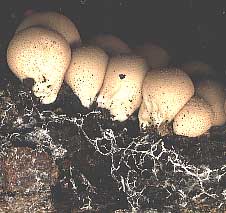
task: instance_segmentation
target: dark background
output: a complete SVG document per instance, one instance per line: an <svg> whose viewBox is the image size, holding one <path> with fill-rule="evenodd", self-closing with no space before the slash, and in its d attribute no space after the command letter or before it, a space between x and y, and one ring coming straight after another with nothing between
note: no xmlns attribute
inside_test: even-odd
<svg viewBox="0 0 226 213"><path fill-rule="evenodd" d="M0 37L0 43L7 43L12 36L17 26L24 17L24 13L29 9L37 11L46 11L51 10L61 12L74 21L80 32L82 40L84 41L96 34L104 32L113 34L118 36L132 47L138 44L142 44L146 41L151 41L160 45L168 50L174 63L178 64L192 60L201 60L213 66L217 72L221 73L221 79L226 79L225 71L226 69L226 1L202 0L129 0L87 0L59 1L55 0L47 1L19 1L5 1L1 3L0 10L0 22L1 26ZM5 54L3 53L3 59Z"/></svg>

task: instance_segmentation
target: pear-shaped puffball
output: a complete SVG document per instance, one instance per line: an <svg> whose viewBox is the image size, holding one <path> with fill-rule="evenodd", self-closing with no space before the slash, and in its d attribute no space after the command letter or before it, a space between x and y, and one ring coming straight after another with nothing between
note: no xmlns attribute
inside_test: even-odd
<svg viewBox="0 0 226 213"><path fill-rule="evenodd" d="M69 67L67 71L65 76L65 80L72 89L75 94L79 97L83 106L88 107L92 104L103 83L104 78L108 62L108 55L101 49L97 47L88 46L86 47L81 47L76 49L72 54L72 59Z"/></svg>
<svg viewBox="0 0 226 213"><path fill-rule="evenodd" d="M189 101L175 117L174 120L173 125L173 129L175 134L180 135L191 137L196 137L201 135L205 133L212 125L213 117L214 115L211 106L205 101L199 97L192 97Z"/></svg>
<svg viewBox="0 0 226 213"><path fill-rule="evenodd" d="M111 113L114 117L114 120L123 121L125 120L140 106L142 98L141 91L143 80L148 68L146 63L144 59L138 56L126 55L116 56L111 58L108 65L106 74L103 85L100 91L100 93L97 99L98 106L104 108L109 109Z"/></svg>
<svg viewBox="0 0 226 213"><path fill-rule="evenodd" d="M145 58L146 58L148 64L151 69L159 68L164 67L165 67L168 65L170 58L166 50L158 46L151 43L146 43L142 45L137 47L134 49L135 53L144 57Z"/></svg>
<svg viewBox="0 0 226 213"><path fill-rule="evenodd" d="M101 34L96 36L89 41L89 44L97 46L103 49L108 55L113 56L111 55L124 54L131 53L131 49L129 48L127 44L117 37L109 34Z"/></svg>
<svg viewBox="0 0 226 213"><path fill-rule="evenodd" d="M213 68L209 65L200 61L191 61L193 62L189 62L182 65L182 70L186 72L189 76L194 77L201 77L214 76L214 72Z"/></svg>
<svg viewBox="0 0 226 213"><path fill-rule="evenodd" d="M32 26L37 26L49 28L49 29L54 30L63 35L70 45L76 46L80 46L81 42L80 35L76 27L72 21L70 19L63 15L59 13L53 12L38 12L26 17L18 27L16 31L17 32Z"/></svg>
<svg viewBox="0 0 226 213"><path fill-rule="evenodd" d="M189 100L193 96L194 92L194 88L193 84L191 80L187 74L181 70L174 68L168 69L159 69L148 72L144 80L143 85L142 92L143 96L143 100L138 116L141 127L145 127L149 125L149 123L152 125L160 126L162 123L167 121L170 122Z"/></svg>
<svg viewBox="0 0 226 213"><path fill-rule="evenodd" d="M43 104L48 104L54 102L56 98L61 85L64 78L64 75L69 65L71 58L71 51L70 47L65 39L60 34L55 31L49 30L43 28L37 27L32 27L24 30L16 34L10 42L8 47L7 54L7 61L9 66L12 71L19 79L23 80L27 78L31 78L34 79L34 85L32 89L35 96L39 97Z"/></svg>
<svg viewBox="0 0 226 213"><path fill-rule="evenodd" d="M226 100L225 98L224 108L225 116L226 114Z"/></svg>
<svg viewBox="0 0 226 213"><path fill-rule="evenodd" d="M223 85L215 81L211 80L203 80L196 84L196 91L197 95L201 97L209 103L214 113L213 126L218 126L223 125L226 121L226 115L224 110L225 94Z"/></svg>

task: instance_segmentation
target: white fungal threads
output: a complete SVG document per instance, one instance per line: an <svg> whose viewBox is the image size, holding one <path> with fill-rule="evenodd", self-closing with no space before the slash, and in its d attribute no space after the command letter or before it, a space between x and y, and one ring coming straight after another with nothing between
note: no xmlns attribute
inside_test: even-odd
<svg viewBox="0 0 226 213"><path fill-rule="evenodd" d="M52 30L54 30L61 34L67 41L70 45L76 46L80 46L81 45L81 41L79 33L76 27L72 21L70 19L63 15L55 12L37 12L25 18L18 27L16 31L16 33L21 31L22 30L32 26L36 26L48 28Z"/></svg>
<svg viewBox="0 0 226 213"><path fill-rule="evenodd" d="M109 34L101 34L99 35L94 37L89 43L92 45L98 46L99 47L106 51L107 54L113 56L111 55L124 54L131 53L131 49L129 48L127 44L117 37Z"/></svg>
<svg viewBox="0 0 226 213"><path fill-rule="evenodd" d="M16 34L15 35L9 44L7 52L7 61L10 68L15 75L21 80L28 78L33 78L35 83L32 89L35 96L39 97L43 104L49 104L55 101L56 98L64 78L64 75L67 69L70 62L71 56L71 51L69 46L66 40L59 34L57 32L38 27L32 27L24 30Z"/></svg>
<svg viewBox="0 0 226 213"><path fill-rule="evenodd" d="M97 47L87 46L89 47L84 47L78 48L72 53L72 57L70 65L65 75L65 80L72 89L75 94L79 97L83 106L88 107L92 104L103 83L108 61L108 57L106 53L101 49Z"/></svg>
<svg viewBox="0 0 226 213"><path fill-rule="evenodd" d="M192 97L189 101L175 117L174 120L173 125L173 129L175 134L180 135L191 137L196 137L201 135L208 131L208 130L212 125L214 113L213 112L210 105L205 101L202 99L198 97Z"/></svg>
<svg viewBox="0 0 226 213"><path fill-rule="evenodd" d="M203 80L196 85L196 93L210 104L214 113L213 126L218 126L223 125L226 121L226 115L224 109L225 93L223 85L222 85L219 83L212 80Z"/></svg>
<svg viewBox="0 0 226 213"><path fill-rule="evenodd" d="M145 127L149 125L149 124L159 126L164 122L168 121L170 122L175 116L189 100L193 96L194 92L194 87L192 82L188 75L179 69L161 69L155 70L148 72L144 80L142 89L143 101L141 105L138 116L141 127Z"/></svg>
<svg viewBox="0 0 226 213"><path fill-rule="evenodd" d="M144 43L146 44L137 47L133 50L137 53L136 54L140 55L146 59L149 66L152 69L158 68L165 67L168 65L170 58L167 52L162 48L158 46L151 43Z"/></svg>
<svg viewBox="0 0 226 213"><path fill-rule="evenodd" d="M141 91L143 80L148 68L146 63L144 59L140 57L136 56L130 56L123 55L117 56L111 58L108 65L106 74L103 85L100 91L100 93L97 99L98 106L104 108L109 109L111 113L114 116L114 120L124 121L140 106L142 98Z"/></svg>

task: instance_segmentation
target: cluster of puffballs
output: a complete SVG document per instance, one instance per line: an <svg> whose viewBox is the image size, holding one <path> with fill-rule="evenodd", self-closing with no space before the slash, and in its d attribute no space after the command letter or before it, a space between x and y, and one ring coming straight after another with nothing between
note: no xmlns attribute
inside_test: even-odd
<svg viewBox="0 0 226 213"><path fill-rule="evenodd" d="M205 133L213 126L222 126L226 121L226 110L225 93L223 85L209 77L213 74L213 69L207 64L197 61L190 62L182 65L178 68L168 66L170 58L166 50L149 42L132 49L118 37L107 34L100 34L91 39L83 46L78 30L72 21L63 15L55 12L37 12L27 17L21 22L8 46L7 55L7 62L12 72L22 81L30 77L35 81L32 89L33 93L44 104L49 104L55 101L63 81L69 85L73 91L79 98L83 106L89 108L95 101L98 106L109 110L114 120L123 121L127 120L139 108L138 116L140 128L144 129L153 125L159 127L164 123L172 121L174 134L192 137L200 136ZM208 77L198 81L193 81L192 77L198 74Z"/></svg>

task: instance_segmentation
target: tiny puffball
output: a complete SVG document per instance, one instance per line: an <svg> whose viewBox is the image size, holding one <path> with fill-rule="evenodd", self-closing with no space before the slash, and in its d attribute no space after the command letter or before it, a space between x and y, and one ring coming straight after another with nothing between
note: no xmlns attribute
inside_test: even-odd
<svg viewBox="0 0 226 213"><path fill-rule="evenodd" d="M182 70L186 72L189 76L194 77L198 76L201 77L214 76L215 74L215 73L212 67L209 65L203 62L199 61L193 61L186 63L181 66Z"/></svg>
<svg viewBox="0 0 226 213"><path fill-rule="evenodd" d="M225 111L225 115L226 113L226 101L225 99L224 109Z"/></svg>
<svg viewBox="0 0 226 213"><path fill-rule="evenodd" d="M63 35L70 45L76 46L80 46L81 44L81 40L80 35L76 27L72 21L68 18L62 14L55 12L36 12L31 15L26 17L17 28L16 33L21 31L22 30L32 26L36 26L45 27L56 31L62 35Z"/></svg>
<svg viewBox="0 0 226 213"><path fill-rule="evenodd" d="M201 135L208 131L212 125L213 117L214 115L211 107L206 101L199 97L192 97L189 101L181 110L175 117L173 123L173 130L175 134L180 135L191 137L196 137Z"/></svg>
<svg viewBox="0 0 226 213"><path fill-rule="evenodd" d="M43 104L49 104L55 101L56 98L63 81L65 73L69 65L71 58L71 50L69 45L67 41L60 34L55 31L49 30L43 28L37 27L32 27L16 33L10 42L7 51L7 61L10 68L13 73L21 80L32 78L34 81L34 85L32 89L35 96L39 97Z"/></svg>
<svg viewBox="0 0 226 213"><path fill-rule="evenodd" d="M194 86L191 80L187 74L180 69L172 68L156 69L148 72L144 80L142 90L143 99L138 115L138 117L141 128L145 128L150 125L154 125L159 127L161 124L167 121L170 122L189 100L193 96L194 92Z"/></svg>
<svg viewBox="0 0 226 213"><path fill-rule="evenodd" d="M81 47L72 52L72 57L70 65L65 75L65 80L67 84L71 87L73 91L80 99L83 106L88 107L92 104L103 83L104 78L108 62L108 55L101 49L97 47L88 46L86 47Z"/></svg>
<svg viewBox="0 0 226 213"><path fill-rule="evenodd" d="M114 120L124 121L140 106L142 98L141 91L143 80L148 69L148 67L145 61L142 57L130 55L118 55L120 56L115 56L110 59L108 65L107 70L102 88L101 87L100 93L97 99L98 106L110 110L110 113L114 116Z"/></svg>
<svg viewBox="0 0 226 213"><path fill-rule="evenodd" d="M158 68L165 67L169 64L170 57L166 50L158 46L151 43L146 43L140 46L137 46L134 50L135 53L139 55L140 55L146 59L149 66L152 69Z"/></svg>
<svg viewBox="0 0 226 213"><path fill-rule="evenodd" d="M113 35L107 34L101 34L92 38L89 42L89 44L97 46L103 49L107 54L111 56L120 54L124 54L131 53L131 50L125 42L124 42L119 38Z"/></svg>
<svg viewBox="0 0 226 213"><path fill-rule="evenodd" d="M218 82L211 80L202 80L196 84L196 94L201 97L209 103L214 113L213 126L219 126L223 125L226 121L226 115L224 110L225 94L224 87Z"/></svg>

